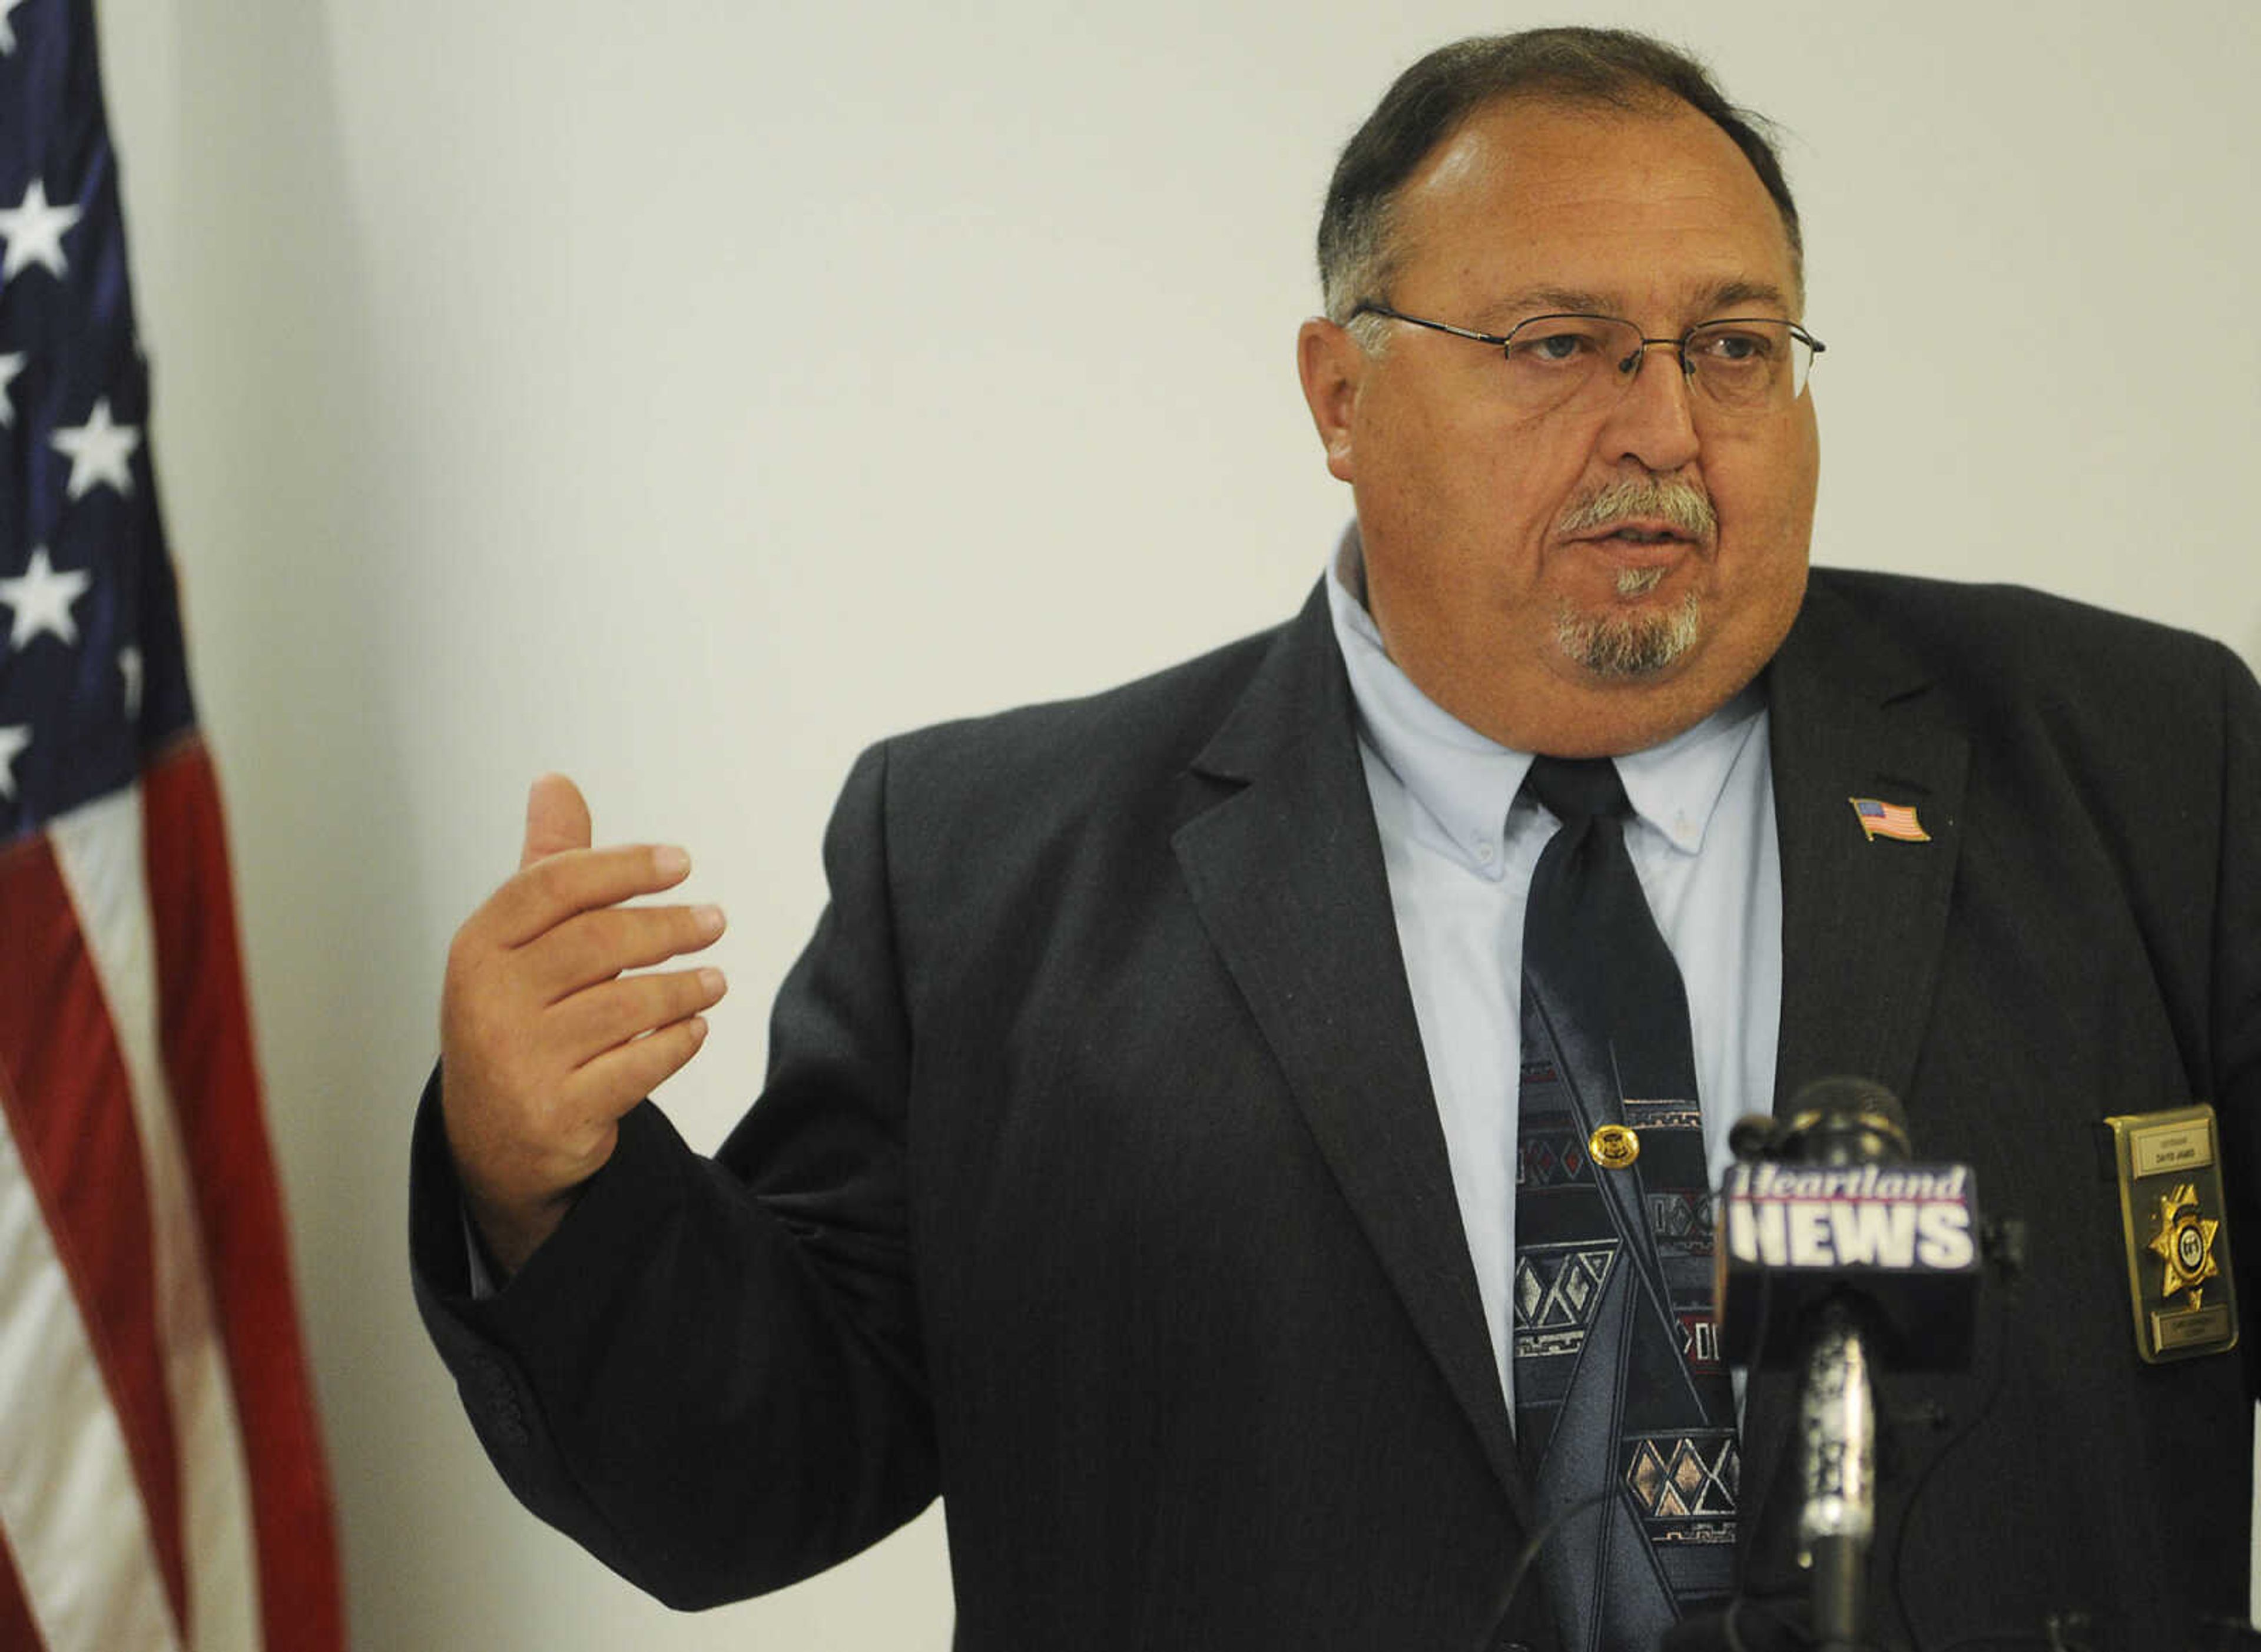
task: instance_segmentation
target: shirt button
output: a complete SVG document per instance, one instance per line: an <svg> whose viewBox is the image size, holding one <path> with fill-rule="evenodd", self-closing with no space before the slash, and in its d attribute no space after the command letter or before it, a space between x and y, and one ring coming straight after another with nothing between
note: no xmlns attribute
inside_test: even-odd
<svg viewBox="0 0 2261 1652"><path fill-rule="evenodd" d="M1493 862L1496 857L1496 850L1489 841L1477 844L1475 850L1476 858L1480 863L1488 866Z"/></svg>

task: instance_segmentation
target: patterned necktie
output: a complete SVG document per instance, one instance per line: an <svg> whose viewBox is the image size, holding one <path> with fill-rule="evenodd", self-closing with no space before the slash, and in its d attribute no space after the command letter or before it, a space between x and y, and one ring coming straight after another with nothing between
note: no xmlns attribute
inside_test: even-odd
<svg viewBox="0 0 2261 1652"><path fill-rule="evenodd" d="M1651 1647L1684 1612L1724 1602L1732 1591L1739 1454L1730 1376L1717 1358L1707 1168L1683 982L1642 893L1623 838L1627 798L1611 761L1534 758L1525 788L1562 822L1533 871L1525 919L1513 1323L1513 1368L1519 1452L1534 1479L1542 1518L1563 1517L1537 1562L1568 1650Z"/></svg>

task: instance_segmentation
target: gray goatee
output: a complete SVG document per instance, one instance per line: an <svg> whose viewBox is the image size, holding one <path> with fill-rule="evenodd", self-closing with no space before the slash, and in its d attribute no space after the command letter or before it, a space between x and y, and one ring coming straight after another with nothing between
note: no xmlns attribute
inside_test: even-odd
<svg viewBox="0 0 2261 1652"><path fill-rule="evenodd" d="M1661 611L1613 612L1599 614L1582 613L1564 603L1556 615L1556 638L1567 657L1597 676L1618 679L1637 679L1660 672L1683 657L1697 640L1701 629L1701 607L1693 592L1676 605ZM1653 588L1656 578L1647 578L1641 589ZM1661 571L1642 570L1640 574L1656 576Z"/></svg>
<svg viewBox="0 0 2261 1652"><path fill-rule="evenodd" d="M1564 603L1556 614L1556 639L1568 658L1599 677L1616 679L1636 679L1660 672L1679 659L1696 642L1701 631L1701 605L1693 593L1678 604L1663 611L1583 613ZM1557 527L1564 536L1583 534L1626 518L1656 519L1698 542L1709 542L1716 530L1716 517L1705 493L1684 481L1642 477L1615 480L1571 506ZM1654 567L1621 570L1615 579L1616 595L1626 600L1647 595L1662 581L1667 570Z"/></svg>

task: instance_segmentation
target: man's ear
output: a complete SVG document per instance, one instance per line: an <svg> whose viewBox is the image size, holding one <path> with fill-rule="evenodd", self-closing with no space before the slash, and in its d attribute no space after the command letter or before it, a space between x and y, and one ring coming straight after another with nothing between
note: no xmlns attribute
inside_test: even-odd
<svg viewBox="0 0 2261 1652"><path fill-rule="evenodd" d="M1324 446L1330 474L1345 482L1355 481L1353 437L1360 385L1371 361L1346 327L1322 318L1312 318L1302 325L1297 340L1298 368L1304 395Z"/></svg>

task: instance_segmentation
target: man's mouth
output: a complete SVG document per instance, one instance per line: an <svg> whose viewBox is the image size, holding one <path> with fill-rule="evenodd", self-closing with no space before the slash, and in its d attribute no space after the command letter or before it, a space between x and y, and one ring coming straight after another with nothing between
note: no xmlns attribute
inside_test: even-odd
<svg viewBox="0 0 2261 1652"><path fill-rule="evenodd" d="M1712 542L1719 526L1710 500L1699 487L1683 479L1621 478L1581 497L1562 514L1557 530L1566 541L1605 545L1627 555L1633 547L1706 546Z"/></svg>
<svg viewBox="0 0 2261 1652"><path fill-rule="evenodd" d="M1692 535L1668 523L1654 520L1634 520L1605 524L1595 530L1576 536L1584 542L1646 545L1683 544L1694 542Z"/></svg>

